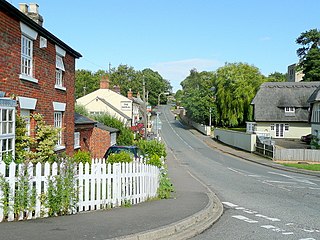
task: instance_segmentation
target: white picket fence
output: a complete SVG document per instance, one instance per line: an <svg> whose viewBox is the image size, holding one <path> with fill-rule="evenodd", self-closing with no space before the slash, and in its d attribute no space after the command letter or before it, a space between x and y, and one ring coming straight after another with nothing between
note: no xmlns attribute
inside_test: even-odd
<svg viewBox="0 0 320 240"><path fill-rule="evenodd" d="M74 212L103 209L120 206L125 203L136 204L157 196L157 191L159 184L159 178L160 172L159 168L136 161L129 163L106 164L104 159L94 159L91 164L86 163L84 166L81 162L77 167L76 182L76 188L78 189L79 199ZM59 166L55 163L51 164L47 163L43 164L38 163L34 167L31 163L27 169L29 177L29 186L35 188L37 197L35 207L32 212L22 212L18 217L13 214L14 201L11 197L9 203L10 209L6 216L3 207L3 202L0 202L0 221L6 220L11 222L15 219L32 219L47 216L44 212L45 208L41 203L39 196L47 192L50 177L58 175ZM20 171L22 167L12 162L8 167L2 162L0 162L0 175L4 176L10 187L11 196L14 196ZM3 193L0 186L0 201L3 197Z"/></svg>

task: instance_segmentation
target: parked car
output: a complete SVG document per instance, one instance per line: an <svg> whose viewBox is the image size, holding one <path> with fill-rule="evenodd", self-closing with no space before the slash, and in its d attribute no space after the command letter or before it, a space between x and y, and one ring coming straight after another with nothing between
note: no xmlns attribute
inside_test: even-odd
<svg viewBox="0 0 320 240"><path fill-rule="evenodd" d="M309 144L310 144L313 136L312 134L309 134L301 137L301 141L306 143Z"/></svg>
<svg viewBox="0 0 320 240"><path fill-rule="evenodd" d="M114 145L109 147L104 156L105 159L107 159L109 155L114 153L118 153L122 151L128 152L134 156L134 158L140 158L140 157L142 154L141 150L136 146L122 146Z"/></svg>

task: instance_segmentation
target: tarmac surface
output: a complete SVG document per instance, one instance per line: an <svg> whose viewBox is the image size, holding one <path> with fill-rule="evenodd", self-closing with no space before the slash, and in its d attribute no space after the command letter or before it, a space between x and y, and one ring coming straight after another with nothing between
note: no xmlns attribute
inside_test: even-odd
<svg viewBox="0 0 320 240"><path fill-rule="evenodd" d="M169 150L167 160L169 175L175 188L175 192L171 199L163 200L151 201L132 206L128 208L118 208L107 210L96 211L61 217L47 218L17 222L0 223L0 239L13 240L41 240L72 239L82 240L93 239L97 240L104 239L149 239L188 239L200 233L211 226L223 213L223 207L219 199L203 184L188 172L187 168L180 164L179 159L175 159L174 155ZM205 136L195 130L189 130L209 146L225 153L233 155L252 162L288 171L297 172L320 177L320 173L310 171L306 171L285 167L263 157L229 147L214 140L211 137ZM188 186L187 190L184 186Z"/></svg>

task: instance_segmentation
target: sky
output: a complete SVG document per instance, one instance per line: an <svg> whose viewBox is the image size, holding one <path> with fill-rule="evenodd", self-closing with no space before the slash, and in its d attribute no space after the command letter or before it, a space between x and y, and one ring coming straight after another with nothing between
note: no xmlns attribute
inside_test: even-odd
<svg viewBox="0 0 320 240"><path fill-rule="evenodd" d="M295 43L300 34L314 28L320 29L320 0L165 0L53 0L31 0L39 5L39 11L44 19L43 27L84 56L76 61L76 69L83 69L95 72L100 69L109 70L109 66L117 68L121 63L130 66L137 70L148 68L158 72L164 78L170 81L174 92L181 88L180 83L189 75L191 68L200 71L214 71L228 63L242 62L255 66L266 76L275 72L287 73L287 66L299 61L296 51L300 46ZM18 9L19 3L27 1L6 0Z"/></svg>

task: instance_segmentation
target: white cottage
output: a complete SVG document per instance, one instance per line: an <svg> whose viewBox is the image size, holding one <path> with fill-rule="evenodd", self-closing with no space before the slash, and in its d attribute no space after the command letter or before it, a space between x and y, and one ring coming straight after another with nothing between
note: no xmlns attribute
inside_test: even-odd
<svg viewBox="0 0 320 240"><path fill-rule="evenodd" d="M100 84L100 89L90 93L76 100L77 104L83 105L90 114L94 115L106 113L118 119L130 128L132 125L132 100L120 94L120 88L115 85L114 90L109 89L109 81L107 75L101 79Z"/></svg>

